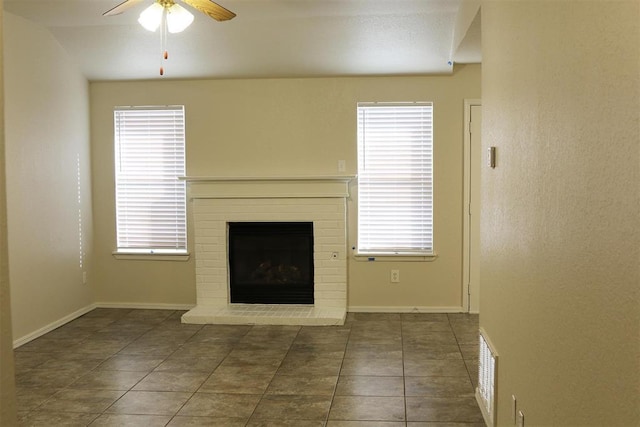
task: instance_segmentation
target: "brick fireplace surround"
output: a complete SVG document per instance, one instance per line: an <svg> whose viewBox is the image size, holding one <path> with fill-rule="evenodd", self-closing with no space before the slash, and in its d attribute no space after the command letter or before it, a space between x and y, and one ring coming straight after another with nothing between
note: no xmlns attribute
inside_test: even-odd
<svg viewBox="0 0 640 427"><path fill-rule="evenodd" d="M205 177L185 178L188 184L188 198L192 204L195 245L197 306L182 316L182 323L301 325L340 325L344 323L347 304L347 260L346 201L349 196L349 183L353 176L329 176L323 177L228 178ZM229 222L239 222L243 221L258 222L265 221L312 222L314 233L314 305L233 304L229 303L228 240L227 231Z"/></svg>

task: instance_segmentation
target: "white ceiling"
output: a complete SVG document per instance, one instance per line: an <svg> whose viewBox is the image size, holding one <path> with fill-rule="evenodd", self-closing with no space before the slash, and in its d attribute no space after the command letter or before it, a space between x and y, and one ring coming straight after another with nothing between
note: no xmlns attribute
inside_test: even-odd
<svg viewBox="0 0 640 427"><path fill-rule="evenodd" d="M166 78L298 77L367 75L409 75L453 72L450 61L462 63L480 62L480 22L475 0L219 0L219 4L236 13L237 17L227 22L218 22L184 4L195 16L194 24L182 33L169 35L168 43L169 59L164 65ZM144 30L137 22L138 14L154 0L146 0L118 16L105 17L101 14L123 0L4 0L4 10L45 26L77 62L88 80L159 79L160 55L160 35Z"/></svg>

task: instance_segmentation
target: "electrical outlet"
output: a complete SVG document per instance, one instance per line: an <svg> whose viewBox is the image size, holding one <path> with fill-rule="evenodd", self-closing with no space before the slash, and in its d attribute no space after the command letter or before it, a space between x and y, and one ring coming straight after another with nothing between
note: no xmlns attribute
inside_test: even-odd
<svg viewBox="0 0 640 427"><path fill-rule="evenodd" d="M517 421L516 426L519 427L524 427L524 415L522 411L518 411L517 417Z"/></svg>
<svg viewBox="0 0 640 427"><path fill-rule="evenodd" d="M400 281L400 274L399 270L391 270L391 275L390 279L391 283L399 283Z"/></svg>

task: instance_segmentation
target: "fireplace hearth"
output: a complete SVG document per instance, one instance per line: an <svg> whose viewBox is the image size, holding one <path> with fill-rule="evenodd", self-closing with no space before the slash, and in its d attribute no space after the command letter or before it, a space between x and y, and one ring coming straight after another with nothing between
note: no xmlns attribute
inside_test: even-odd
<svg viewBox="0 0 640 427"><path fill-rule="evenodd" d="M229 222L229 241L228 246L230 290L230 303L265 304L314 304L313 222Z"/></svg>

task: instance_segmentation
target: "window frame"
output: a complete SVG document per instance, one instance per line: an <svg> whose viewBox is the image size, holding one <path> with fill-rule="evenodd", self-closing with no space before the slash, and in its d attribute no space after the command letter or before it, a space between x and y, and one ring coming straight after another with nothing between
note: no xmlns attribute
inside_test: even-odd
<svg viewBox="0 0 640 427"><path fill-rule="evenodd" d="M117 259L185 261L189 259L188 244L186 182L182 179L186 171L186 124L185 109L183 105L157 105L153 106L114 106L114 165L115 243L116 249L111 253ZM128 224L130 230L123 230L121 226L127 226L127 220L123 218L123 210L131 205L131 200L137 197L127 193L126 180L130 180L128 192L135 186L153 188L173 195L164 195L138 199L144 200L153 205L161 204L164 208L175 209L167 216L176 220L178 227L173 237L158 239L159 232L149 234L148 245L144 246L137 243L126 245L127 236L132 241L138 240L134 228L144 226L144 220L132 219ZM154 146L158 151L147 154L147 159L156 153L155 165L159 171L149 186L148 173L140 174L142 162L136 166L135 151L139 144L155 139L158 143ZM166 134L156 129L145 130L149 135L143 135L137 130L129 129L129 135L122 129L128 112L131 113L129 126L138 119L138 126L148 125L150 120L152 125L168 125ZM129 150L129 174L121 173L122 167L123 150ZM174 175L162 169L174 170L176 183L170 182ZM153 111L162 111L166 117L161 114L153 118ZM175 249L169 246L170 241L175 244ZM152 207L150 212L159 212ZM164 180L164 185L157 182ZM146 112L149 116L144 118ZM140 175L137 179L136 172ZM154 239L158 245L154 245Z"/></svg>
<svg viewBox="0 0 640 427"><path fill-rule="evenodd" d="M434 128L433 124L434 114L434 102L357 102L357 139L358 179L357 226L356 238L357 242L354 254L355 259L359 261L391 260L396 261L431 261L437 258L434 242L434 182L433 178L434 162ZM367 174L363 173L362 163L363 159L363 147L366 137L362 132L364 110L379 108L393 109L395 107L403 108L412 107L427 107L428 113L425 118L429 128L419 137L425 139L423 150L427 149L427 153L421 156L422 161L427 160L428 164L422 172L422 186L426 186L426 190L422 190L422 194L428 193L428 202L422 211L428 213L428 222L426 228L431 230L425 234L430 247L423 248L415 247L374 247L363 245L362 230L363 222L363 181L368 179ZM398 182L397 178L387 182Z"/></svg>

